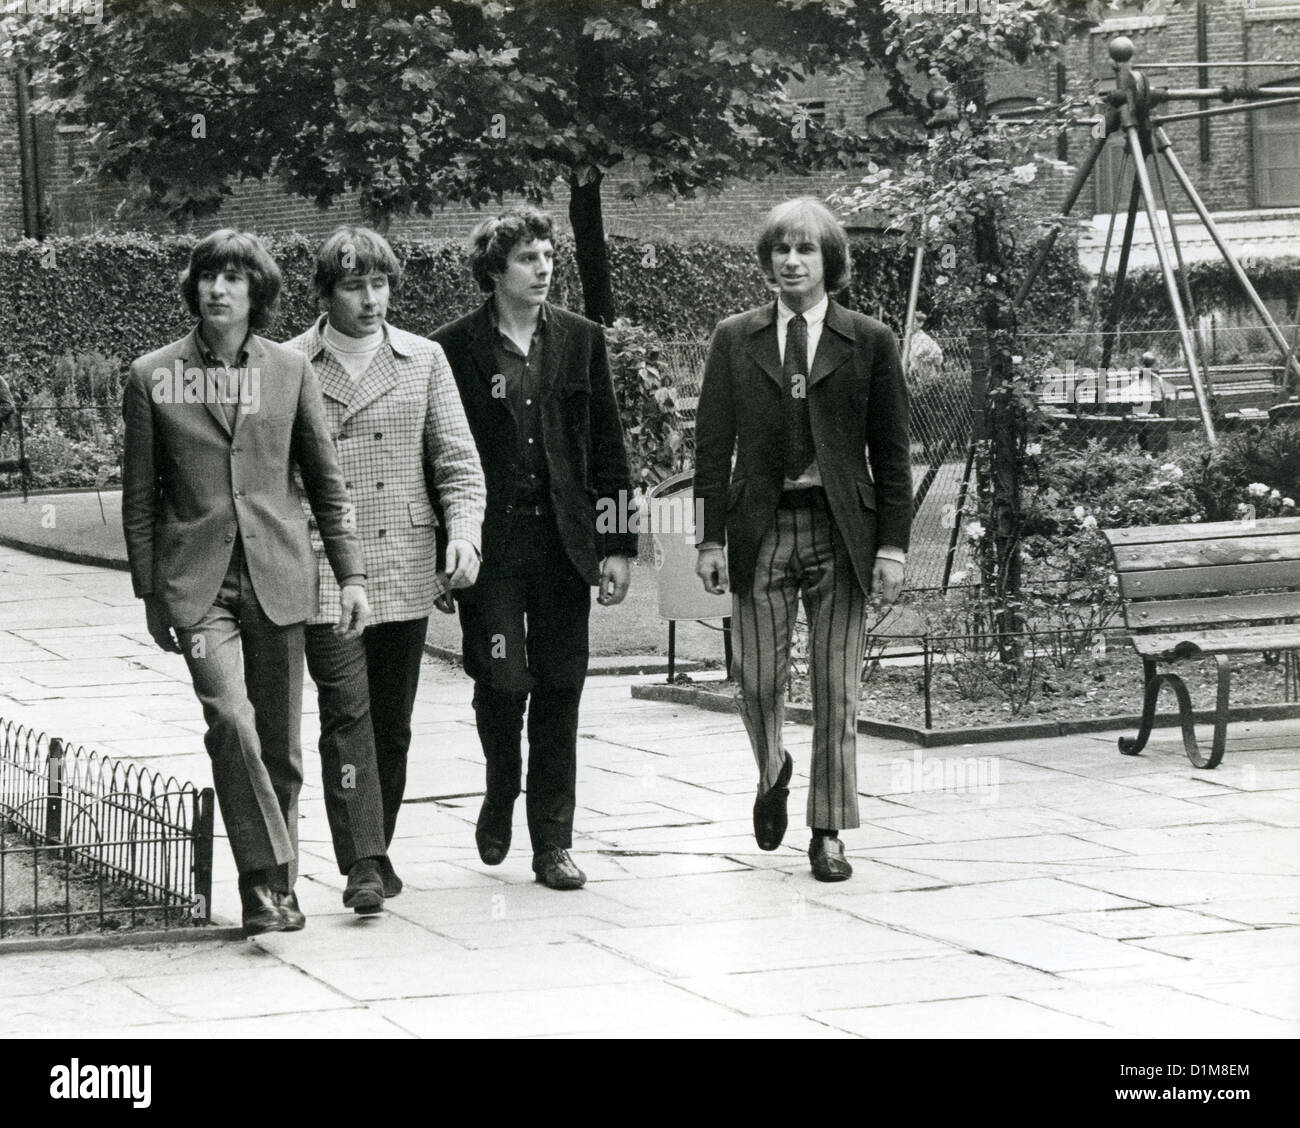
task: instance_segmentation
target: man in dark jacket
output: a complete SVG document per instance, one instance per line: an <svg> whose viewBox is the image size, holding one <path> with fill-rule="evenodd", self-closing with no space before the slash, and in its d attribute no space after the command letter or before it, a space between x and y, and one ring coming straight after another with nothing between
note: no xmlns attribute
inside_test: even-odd
<svg viewBox="0 0 1300 1128"><path fill-rule="evenodd" d="M720 322L711 343L697 409L695 495L702 514L696 570L708 592L733 594L734 673L740 685L741 710L761 775L753 815L756 843L766 851L779 847L787 825L786 801L794 762L781 744L791 636L801 595L807 611L814 724L807 813L812 836L809 852L813 875L821 881L844 881L852 872L837 831L859 826L856 780L856 714L868 593L891 603L901 591L912 513L907 394L896 341L883 323L843 308L828 296L849 284L850 266L846 233L823 203L809 198L788 201L771 210L757 243L759 265L778 295L777 301Z"/></svg>
<svg viewBox="0 0 1300 1128"><path fill-rule="evenodd" d="M525 206L481 223L470 236L470 265L487 299L480 308L432 335L448 356L482 462L488 490L482 534L482 566L476 586L458 594L465 668L475 682L474 707L487 767L486 794L475 829L480 858L489 866L502 863L510 847L513 806L521 785L521 739L525 707L528 715L527 817L536 879L555 889L581 888L586 877L570 858L575 801L577 714L587 666L590 586L599 586L598 602L609 607L625 597L638 538L627 527L631 493L623 436L601 326L546 303L553 270L552 222L547 214Z"/></svg>

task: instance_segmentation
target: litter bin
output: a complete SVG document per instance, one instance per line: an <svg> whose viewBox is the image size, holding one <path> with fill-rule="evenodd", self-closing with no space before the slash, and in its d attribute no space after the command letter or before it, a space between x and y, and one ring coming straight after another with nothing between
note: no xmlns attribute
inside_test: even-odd
<svg viewBox="0 0 1300 1128"><path fill-rule="evenodd" d="M695 571L697 556L695 510L693 495L693 472L687 471L670 477L651 489L647 497L648 519L652 536L657 587L659 616L669 622L668 640L669 680L673 678L675 663L675 625L678 620L721 620L724 634L724 648L728 669L730 665L730 593L715 595L706 592Z"/></svg>

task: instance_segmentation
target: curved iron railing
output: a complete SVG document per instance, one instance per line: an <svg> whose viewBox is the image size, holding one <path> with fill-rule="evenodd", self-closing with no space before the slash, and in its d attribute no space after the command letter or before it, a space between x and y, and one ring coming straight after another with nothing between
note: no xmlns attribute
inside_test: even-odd
<svg viewBox="0 0 1300 1128"><path fill-rule="evenodd" d="M0 938L18 927L36 934L61 921L65 932L72 932L74 919L96 918L101 929L126 917L133 926L143 919L168 927L210 918L214 792L132 763L117 761L0 717ZM27 904L26 879L31 876L31 903ZM105 905L105 887L112 889L111 905Z"/></svg>

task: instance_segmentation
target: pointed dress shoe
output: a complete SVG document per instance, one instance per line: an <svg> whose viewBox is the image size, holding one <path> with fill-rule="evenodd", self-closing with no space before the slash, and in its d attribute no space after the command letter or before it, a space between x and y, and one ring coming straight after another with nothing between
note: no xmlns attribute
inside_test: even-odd
<svg viewBox="0 0 1300 1128"><path fill-rule="evenodd" d="M793 759L786 753L785 762L774 786L757 796L753 810L753 825L755 838L759 848L765 851L774 851L780 846L787 828L788 818L787 814L788 786L792 775Z"/></svg>
<svg viewBox="0 0 1300 1128"><path fill-rule="evenodd" d="M535 875L535 880L557 890L573 890L582 888L586 881L586 875L574 864L566 849L553 847L536 853L533 859L533 868Z"/></svg>
<svg viewBox="0 0 1300 1128"><path fill-rule="evenodd" d="M277 901L276 895L266 884L256 884L245 887L241 885L240 892L243 933L249 937L269 932L284 931L287 927L287 921Z"/></svg>
<svg viewBox="0 0 1300 1128"><path fill-rule="evenodd" d="M838 838L819 836L813 838L809 848L809 854L813 875L817 880L825 882L834 882L846 880L852 875L852 868L845 856L843 844Z"/></svg>
<svg viewBox="0 0 1300 1128"><path fill-rule="evenodd" d="M272 893L285 921L284 931L300 931L305 927L306 919L305 914L301 911L295 892L291 891L287 893L276 891Z"/></svg>
<svg viewBox="0 0 1300 1128"><path fill-rule="evenodd" d="M485 798L476 825L475 838L480 858L486 865L493 866L501 864L507 856L511 843L512 831L511 827L513 812L512 806L504 809L491 805Z"/></svg>
<svg viewBox="0 0 1300 1128"><path fill-rule="evenodd" d="M343 894L343 905L360 915L369 915L382 911L384 899L383 880L377 859L373 857L358 859L349 869L347 884Z"/></svg>
<svg viewBox="0 0 1300 1128"><path fill-rule="evenodd" d="M385 898L395 897L402 892L404 885L403 880L396 874L388 855L379 857L378 862L383 888L383 893Z"/></svg>

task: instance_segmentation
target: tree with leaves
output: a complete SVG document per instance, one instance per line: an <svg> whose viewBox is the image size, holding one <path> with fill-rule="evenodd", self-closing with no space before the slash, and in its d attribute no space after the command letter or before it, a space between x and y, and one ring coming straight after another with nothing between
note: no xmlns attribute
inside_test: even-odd
<svg viewBox="0 0 1300 1128"><path fill-rule="evenodd" d="M608 325L615 315L601 208L601 183L616 169L629 195L661 191L684 196L781 171L852 167L866 139L850 129L812 122L784 93L784 83L861 59L859 40L883 24L875 5L835 0L446 0L435 6L399 0L143 0L107 0L102 23L47 17L10 18L8 55L29 67L46 92L37 108L88 123L97 179L127 185L132 196L184 223L216 213L235 180L273 177L324 206L354 189L368 218L382 228L393 218L458 202L480 207L508 196L544 203L565 182L587 314Z"/></svg>
<svg viewBox="0 0 1300 1128"><path fill-rule="evenodd" d="M997 60L1018 65L1054 58L1066 36L1085 31L1102 17L1106 6L1093 0L1062 0L1048 5L1034 0L1001 0L983 13L918 15L912 3L880 0L888 19L880 37L868 37L871 64L888 75L891 102L919 116L930 116L930 137L893 169L875 167L840 203L852 209L870 209L891 215L896 226L950 267L935 282L963 287L979 310L988 345L987 437L977 447L980 561L985 588L1004 610L1000 630L1016 628L1023 525L1021 475L1037 405L1029 375L1015 366L1017 323L1015 307L1016 234L1034 230L1034 221L1025 204L1025 189L1045 167L1068 168L1050 154L1059 133L1071 120L1070 107L1041 104L1034 120L1006 124L988 116L986 74ZM940 90L948 99L937 114L923 102L929 86Z"/></svg>

